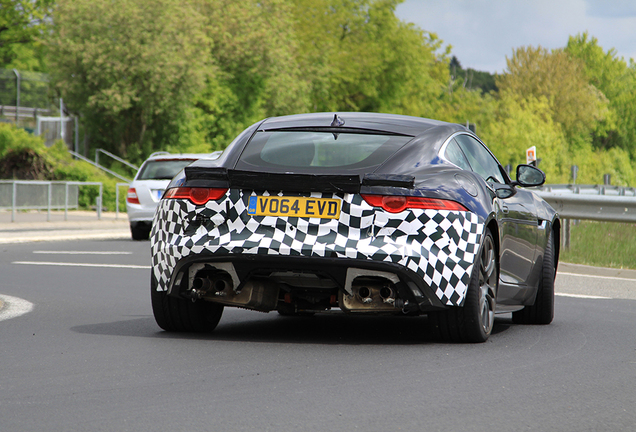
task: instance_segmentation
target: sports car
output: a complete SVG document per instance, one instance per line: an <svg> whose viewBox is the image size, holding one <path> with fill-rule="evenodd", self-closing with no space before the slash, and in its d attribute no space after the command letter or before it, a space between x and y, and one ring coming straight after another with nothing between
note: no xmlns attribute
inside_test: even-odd
<svg viewBox="0 0 636 432"><path fill-rule="evenodd" d="M268 118L244 130L216 160L198 160L172 179L156 210L151 236L151 300L156 323L166 331L206 332L216 328L225 305L265 312L277 311L282 315L307 315L333 310L353 315L369 314L427 315L428 330L447 342L485 342L491 334L496 313L511 313L515 324L550 324L554 311L554 280L558 261L560 220L555 210L526 187L540 186L545 180L544 173L532 165L518 165L514 182L482 141L463 125L409 116L372 113L317 113Z"/></svg>

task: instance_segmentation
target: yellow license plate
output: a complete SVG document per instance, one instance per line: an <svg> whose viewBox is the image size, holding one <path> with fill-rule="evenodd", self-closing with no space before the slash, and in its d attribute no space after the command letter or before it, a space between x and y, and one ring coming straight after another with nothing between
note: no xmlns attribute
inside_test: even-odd
<svg viewBox="0 0 636 432"><path fill-rule="evenodd" d="M251 215L262 216L276 216L295 217L335 219L339 218L341 207L341 200L335 199L304 197L268 196L250 196L247 213Z"/></svg>

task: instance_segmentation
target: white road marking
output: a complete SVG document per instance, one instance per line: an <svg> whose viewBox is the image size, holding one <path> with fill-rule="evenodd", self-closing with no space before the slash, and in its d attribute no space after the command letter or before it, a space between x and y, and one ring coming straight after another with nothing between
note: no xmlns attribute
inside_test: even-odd
<svg viewBox="0 0 636 432"><path fill-rule="evenodd" d="M556 296L569 297L575 298L590 299L613 299L610 297L597 296L589 295L571 294L567 293L555 293Z"/></svg>
<svg viewBox="0 0 636 432"><path fill-rule="evenodd" d="M615 280L626 281L636 282L636 279L626 278L616 277L606 276L588 275L571 273L563 272L557 272L557 275L575 276L582 277L590 278Z"/></svg>
<svg viewBox="0 0 636 432"><path fill-rule="evenodd" d="M0 303L2 306L0 309L0 321L6 320L20 316L29 312L34 308L32 303L20 298L4 295L0 295Z"/></svg>
<svg viewBox="0 0 636 432"><path fill-rule="evenodd" d="M58 254L79 255L132 255L132 252L124 251L33 251L34 254Z"/></svg>
<svg viewBox="0 0 636 432"><path fill-rule="evenodd" d="M81 267L89 267L112 268L117 268L140 269L150 269L150 266L133 265L113 264L103 264L81 263L50 262L42 262L20 261L16 261L11 264L28 265L41 265L58 266Z"/></svg>

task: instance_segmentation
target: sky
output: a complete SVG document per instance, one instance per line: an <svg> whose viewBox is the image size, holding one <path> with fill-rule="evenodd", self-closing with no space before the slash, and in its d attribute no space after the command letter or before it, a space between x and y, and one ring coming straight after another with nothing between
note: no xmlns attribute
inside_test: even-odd
<svg viewBox="0 0 636 432"><path fill-rule="evenodd" d="M618 57L623 57L628 63L630 58L636 59L636 0L406 0L396 8L396 15L404 21L413 23L422 29L436 34L447 45L453 46L451 54L457 57L462 67L493 73L502 73L506 68L506 57L511 58L514 49L524 46L542 47L550 49L562 48L567 45L568 38L587 31L589 35L595 37L605 52L613 48Z"/></svg>

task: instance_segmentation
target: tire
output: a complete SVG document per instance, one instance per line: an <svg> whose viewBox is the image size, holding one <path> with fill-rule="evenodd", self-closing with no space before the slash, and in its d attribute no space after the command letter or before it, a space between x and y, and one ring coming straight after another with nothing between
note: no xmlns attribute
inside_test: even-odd
<svg viewBox="0 0 636 432"><path fill-rule="evenodd" d="M132 239L137 241L148 240L151 231L150 227L143 223L139 223L134 225L130 223L130 227Z"/></svg>
<svg viewBox="0 0 636 432"><path fill-rule="evenodd" d="M553 232L551 232L547 242L544 254L541 279L539 285L534 305L528 306L521 310L512 314L513 322L517 324L546 325L552 322L554 315L554 282L556 274L555 270L554 253L554 241Z"/></svg>
<svg viewBox="0 0 636 432"><path fill-rule="evenodd" d="M463 307L453 307L444 311L429 314L429 320L433 331L439 339L452 342L469 342L478 343L485 342L489 337L493 329L499 276L498 271L498 260L493 238L488 228L474 266Z"/></svg>
<svg viewBox="0 0 636 432"><path fill-rule="evenodd" d="M158 325L164 330L170 332L187 332L208 333L213 331L216 327L221 318L224 307L220 304L200 300L195 302L188 300L170 296L165 291L157 291L157 284L153 275L151 278L151 300L154 317Z"/></svg>

